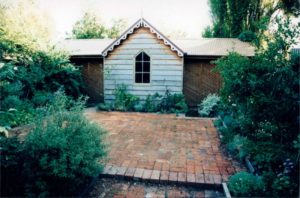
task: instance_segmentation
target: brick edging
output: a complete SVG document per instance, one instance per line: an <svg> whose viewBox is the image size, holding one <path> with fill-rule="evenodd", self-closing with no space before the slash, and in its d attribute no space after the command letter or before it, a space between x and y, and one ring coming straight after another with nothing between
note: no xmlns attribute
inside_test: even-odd
<svg viewBox="0 0 300 198"><path fill-rule="evenodd" d="M121 167L117 166L107 165L100 174L101 177L105 177L121 179L128 180L135 180L163 184L168 184L181 185L197 187L201 187L209 189L217 189L222 188L222 179L217 175L190 174L189 173L164 171L136 168Z"/></svg>

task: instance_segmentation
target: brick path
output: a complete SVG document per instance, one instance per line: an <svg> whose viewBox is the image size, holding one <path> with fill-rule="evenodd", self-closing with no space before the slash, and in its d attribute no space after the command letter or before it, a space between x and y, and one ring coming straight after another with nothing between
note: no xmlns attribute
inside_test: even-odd
<svg viewBox="0 0 300 198"><path fill-rule="evenodd" d="M219 185L222 181L226 181L230 175L240 170L239 164L228 158L221 152L220 143L217 132L212 122L212 119L194 119L178 118L172 114L129 113L117 112L97 112L92 109L86 110L86 116L94 122L99 123L109 131L108 140L110 144L109 151L109 159L103 173L105 175L111 175L121 177L132 178L172 183Z"/></svg>

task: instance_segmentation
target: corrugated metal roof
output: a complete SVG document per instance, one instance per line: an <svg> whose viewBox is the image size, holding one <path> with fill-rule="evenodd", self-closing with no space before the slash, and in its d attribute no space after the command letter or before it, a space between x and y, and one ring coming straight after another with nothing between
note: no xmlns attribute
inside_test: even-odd
<svg viewBox="0 0 300 198"><path fill-rule="evenodd" d="M67 39L58 44L59 46L68 52L73 56L96 55L101 55L102 51L115 40L113 39Z"/></svg>
<svg viewBox="0 0 300 198"><path fill-rule="evenodd" d="M229 38L205 38L201 39L190 39L178 40L174 40L174 43L180 47L187 55L204 56L225 56L229 54L227 53L234 51L242 55L247 56L253 56L254 54L254 47L249 44L250 43L240 41L239 39Z"/></svg>
<svg viewBox="0 0 300 198"><path fill-rule="evenodd" d="M254 56L254 47L249 44L250 43L240 41L240 40L232 38L204 38L202 39L190 39L172 40L178 47L188 55L195 56L226 56L229 52L234 51L241 54L245 56ZM78 39L74 40L70 39L62 42L60 46L70 53L73 56L96 55L101 55L102 51L114 41L114 39Z"/></svg>

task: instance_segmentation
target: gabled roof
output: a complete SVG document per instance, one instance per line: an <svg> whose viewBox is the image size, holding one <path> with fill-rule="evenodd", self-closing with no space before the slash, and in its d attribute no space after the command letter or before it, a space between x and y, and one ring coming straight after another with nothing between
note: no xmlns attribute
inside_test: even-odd
<svg viewBox="0 0 300 198"><path fill-rule="evenodd" d="M183 57L184 53L181 49L172 42L165 36L161 33L155 28L147 21L145 19L141 18L136 22L128 29L118 38L113 42L106 48L103 50L102 55L103 56L107 56L107 54L111 51L113 51L116 46L120 45L123 40L126 40L129 35L133 33L135 29L137 29L141 27L149 28L150 32L154 34L155 34L158 39L163 40L164 44L170 47L171 50L176 52L178 56Z"/></svg>
<svg viewBox="0 0 300 198"><path fill-rule="evenodd" d="M154 27L148 22L142 18L135 23L118 38L116 39L70 39L66 40L59 44L62 48L69 52L71 56L99 56L105 57L110 52L114 50L122 41L127 39L129 35L133 33L137 29L141 27L145 27L149 29L151 33L155 34L158 39L163 40L164 44L170 47L171 50L176 52L180 57L184 56L211 57L219 57L228 55L229 53L233 51L245 56L253 56L255 51L253 46L249 43L240 41L239 39L231 38L214 38L192 39L187 39L175 40L171 41L161 33Z"/></svg>
<svg viewBox="0 0 300 198"><path fill-rule="evenodd" d="M239 41L241 40L230 38L204 38L202 39L187 39L173 40L174 43L182 49L187 56L215 56L217 57L221 56L225 56L229 54L229 52L234 51L242 55L247 56L254 56L254 47L249 44L250 43ZM102 56L102 51L115 40L113 39L68 39L59 44L64 49L69 52L71 56Z"/></svg>

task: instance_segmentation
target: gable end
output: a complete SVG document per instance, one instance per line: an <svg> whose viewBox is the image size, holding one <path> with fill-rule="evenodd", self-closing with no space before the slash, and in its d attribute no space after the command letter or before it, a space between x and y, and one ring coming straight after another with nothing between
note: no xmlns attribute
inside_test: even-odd
<svg viewBox="0 0 300 198"><path fill-rule="evenodd" d="M105 49L103 50L102 55L104 57L108 55L108 53L114 50L116 46L120 45L122 41L127 39L130 34L131 34L137 29L141 27L144 27L149 29L151 33L155 34L158 39L163 41L166 46L169 46L172 51L176 52L179 57L183 57L184 56L184 52L177 46L166 37L163 35L155 28L148 22L144 19L142 18L135 23L126 31L118 38L111 44Z"/></svg>

